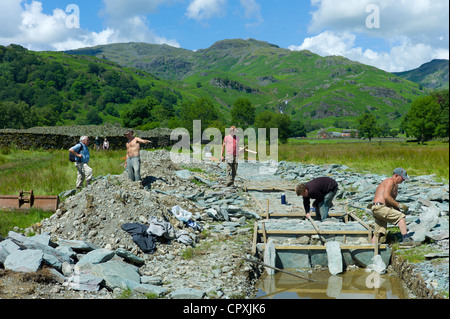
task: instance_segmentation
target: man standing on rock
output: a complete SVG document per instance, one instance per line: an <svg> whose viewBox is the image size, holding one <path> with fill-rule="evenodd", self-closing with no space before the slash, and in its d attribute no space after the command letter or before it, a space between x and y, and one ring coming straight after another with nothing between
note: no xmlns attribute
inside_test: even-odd
<svg viewBox="0 0 450 319"><path fill-rule="evenodd" d="M402 242L414 243L414 241L407 232L406 217L404 213L408 212L408 207L403 204L399 204L396 200L398 193L398 185L409 178L406 171L402 168L396 168L393 172L393 176L381 182L377 189L376 188L374 199L371 207L372 213L375 219L375 234L373 241L375 241L375 236L379 238L386 235L387 227L387 223L391 223L398 226L402 235Z"/></svg>
<svg viewBox="0 0 450 319"><path fill-rule="evenodd" d="M310 218L312 211L316 210L316 215L315 219L323 221L328 217L328 212L331 207L333 207L332 201L338 190L338 185L336 181L331 178L327 177L319 177L305 184L303 183L297 185L296 190L296 194L303 197L303 203L307 218ZM314 209L310 209L310 200L311 198L316 200L313 204Z"/></svg>
<svg viewBox="0 0 450 319"><path fill-rule="evenodd" d="M238 131L235 126L231 126L229 130L230 134L225 136L222 147L221 152L221 161L226 160L226 170L227 182L226 186L228 187L233 186L238 167L238 155L239 141L239 136L237 136ZM225 149L226 150L225 157L224 154Z"/></svg>
<svg viewBox="0 0 450 319"><path fill-rule="evenodd" d="M134 136L134 131L130 130L123 135L129 140L126 144L127 152L126 158L125 167L127 167L129 179L133 181L141 181L140 170L140 143L146 144L152 141L142 139Z"/></svg>
<svg viewBox="0 0 450 319"><path fill-rule="evenodd" d="M93 170L88 165L90 159L90 155L89 150L87 146L89 142L88 136L81 136L79 143L69 149L69 152L73 154L76 158L75 159L75 165L77 168L77 177L76 186L77 190L81 190L84 180L87 188L92 178Z"/></svg>

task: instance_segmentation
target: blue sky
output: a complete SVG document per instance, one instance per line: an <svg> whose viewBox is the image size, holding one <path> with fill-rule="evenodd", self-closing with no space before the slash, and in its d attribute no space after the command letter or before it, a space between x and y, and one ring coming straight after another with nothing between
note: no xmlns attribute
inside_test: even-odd
<svg viewBox="0 0 450 319"><path fill-rule="evenodd" d="M31 50L64 50L120 42L143 42L159 44L166 44L191 50L203 49L222 39L253 38L293 50L307 49L322 56L339 55L392 72L409 70L437 58L449 59L449 0L444 0L0 0L0 45L19 44ZM70 9L71 4L76 10Z"/></svg>

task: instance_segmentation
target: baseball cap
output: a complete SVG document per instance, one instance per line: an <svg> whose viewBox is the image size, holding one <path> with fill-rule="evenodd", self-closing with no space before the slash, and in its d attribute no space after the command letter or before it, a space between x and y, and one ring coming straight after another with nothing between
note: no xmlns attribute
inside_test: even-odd
<svg viewBox="0 0 450 319"><path fill-rule="evenodd" d="M125 137L130 134L133 135L134 133L134 131L132 130L128 130L124 135Z"/></svg>
<svg viewBox="0 0 450 319"><path fill-rule="evenodd" d="M393 173L394 174L400 175L404 180L409 180L409 178L406 171L403 168L399 167L400 168L396 168Z"/></svg>

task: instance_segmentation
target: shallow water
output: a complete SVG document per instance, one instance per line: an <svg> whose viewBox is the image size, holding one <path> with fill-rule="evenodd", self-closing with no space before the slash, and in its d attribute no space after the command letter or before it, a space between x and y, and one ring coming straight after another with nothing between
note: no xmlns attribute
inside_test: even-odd
<svg viewBox="0 0 450 319"><path fill-rule="evenodd" d="M327 271L314 271L310 274L306 271L300 272L295 269L285 269L290 272L316 281L310 282L285 273L278 272L273 276L263 275L257 286L258 290L256 298L260 299L264 299L268 298L273 299L408 299L408 291L405 283L393 274L389 274L379 275L374 272L366 272L365 269L349 270L342 274L333 276Z"/></svg>

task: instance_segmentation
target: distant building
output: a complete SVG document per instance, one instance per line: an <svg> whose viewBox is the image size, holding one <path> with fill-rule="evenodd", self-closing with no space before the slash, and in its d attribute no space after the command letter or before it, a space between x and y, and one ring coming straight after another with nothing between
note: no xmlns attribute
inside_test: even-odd
<svg viewBox="0 0 450 319"><path fill-rule="evenodd" d="M342 136L343 135L339 132L331 132L331 136L334 138L338 138Z"/></svg>
<svg viewBox="0 0 450 319"><path fill-rule="evenodd" d="M332 138L332 132L329 132L324 129L320 129L322 130L319 130L317 134L317 138L323 138L325 139Z"/></svg>
<svg viewBox="0 0 450 319"><path fill-rule="evenodd" d="M344 137L358 137L358 135L359 131L357 130L346 129L342 130L341 136Z"/></svg>
<svg viewBox="0 0 450 319"><path fill-rule="evenodd" d="M349 137L347 138L354 137L358 137L358 133L359 133L357 130L347 129L342 130L342 132L331 132L324 130L326 129L322 129L317 132L317 138L321 138L325 139L336 138Z"/></svg>

